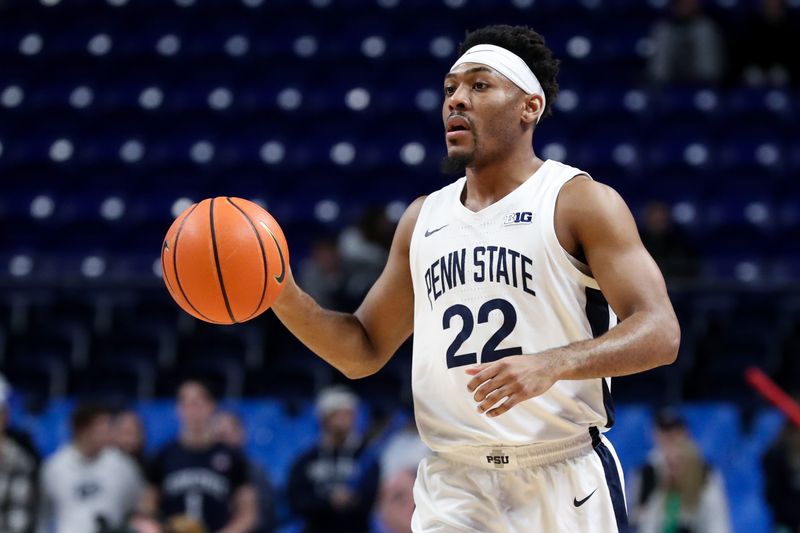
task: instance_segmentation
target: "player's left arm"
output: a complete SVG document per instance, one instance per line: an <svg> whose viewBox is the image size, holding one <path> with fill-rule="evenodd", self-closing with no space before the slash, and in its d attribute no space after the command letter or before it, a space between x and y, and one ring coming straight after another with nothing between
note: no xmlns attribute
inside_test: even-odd
<svg viewBox="0 0 800 533"><path fill-rule="evenodd" d="M635 222L627 206L617 192L586 177L577 177L564 185L558 198L555 221L559 240L568 251L582 250L602 292L621 322L602 336L533 355L513 356L466 370L475 377L467 384L478 404L479 411L494 416L504 413L520 402L544 393L558 380L574 380L629 375L674 362L676 358L680 339L680 330L660 270L641 242ZM505 397L505 402L491 409Z"/></svg>
<svg viewBox="0 0 800 533"><path fill-rule="evenodd" d="M230 522L222 529L216 533L250 533L256 527L258 520L258 499L256 489L252 484L248 483L239 487L233 494L232 509L232 516Z"/></svg>

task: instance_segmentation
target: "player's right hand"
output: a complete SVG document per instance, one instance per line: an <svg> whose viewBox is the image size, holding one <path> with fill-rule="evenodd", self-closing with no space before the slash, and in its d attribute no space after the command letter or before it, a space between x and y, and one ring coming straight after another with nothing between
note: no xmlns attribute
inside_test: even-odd
<svg viewBox="0 0 800 533"><path fill-rule="evenodd" d="M554 372L550 359L541 353L534 356L528 355L511 356L489 363L481 364L466 370L466 373L473 376L467 385L469 392L473 393L473 397L478 404L478 411L490 417L499 416L521 402L540 395L549 390L558 379Z"/></svg>

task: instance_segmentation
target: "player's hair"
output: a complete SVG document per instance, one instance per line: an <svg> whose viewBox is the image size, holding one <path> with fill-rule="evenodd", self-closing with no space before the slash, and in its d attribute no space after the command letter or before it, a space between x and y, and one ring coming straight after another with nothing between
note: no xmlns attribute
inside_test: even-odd
<svg viewBox="0 0 800 533"><path fill-rule="evenodd" d="M73 435L79 434L88 428L99 418L103 416L110 416L112 412L111 408L98 404L81 404L73 410L70 421L71 430Z"/></svg>
<svg viewBox="0 0 800 533"><path fill-rule="evenodd" d="M466 33L464 41L459 46L459 56L472 47L481 44L490 44L504 48L522 58L538 79L545 94L546 104L542 117L548 116L552 111L552 106L556 99L559 88L557 80L560 61L553 57L552 51L546 46L544 36L525 26L495 25L490 25Z"/></svg>

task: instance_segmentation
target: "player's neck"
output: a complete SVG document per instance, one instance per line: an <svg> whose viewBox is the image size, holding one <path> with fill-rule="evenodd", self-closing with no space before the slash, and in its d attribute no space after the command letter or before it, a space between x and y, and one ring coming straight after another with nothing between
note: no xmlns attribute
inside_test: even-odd
<svg viewBox="0 0 800 533"><path fill-rule="evenodd" d="M530 149L526 148L497 159L485 165L472 165L466 170L467 184L465 191L465 196L461 199L463 204L470 209L479 210L499 200L511 192L528 179L544 162L537 157Z"/></svg>

